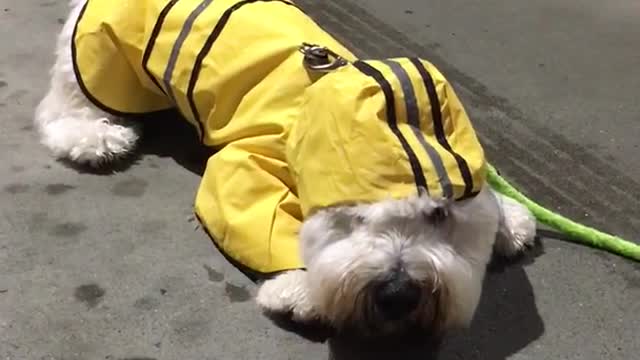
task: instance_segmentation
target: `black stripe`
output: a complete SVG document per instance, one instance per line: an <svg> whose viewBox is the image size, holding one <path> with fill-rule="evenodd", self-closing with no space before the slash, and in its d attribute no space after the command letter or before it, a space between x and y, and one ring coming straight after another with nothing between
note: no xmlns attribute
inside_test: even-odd
<svg viewBox="0 0 640 360"><path fill-rule="evenodd" d="M204 139L204 131L200 116L196 107L193 93L201 70L202 64L212 47L214 43L220 35L232 14L245 5L257 2L278 2L296 7L298 6L283 0L246 0L236 3L225 11L216 25L208 37L203 47L198 54L192 70L187 90L187 96L191 111L200 131L201 141Z"/></svg>
<svg viewBox="0 0 640 360"><path fill-rule="evenodd" d="M420 123L420 112L413 85L406 71L399 62L391 60L382 61L389 66L400 82L402 90L404 94L404 101L407 119L415 136L421 144L431 161L438 177L443 193L443 197L450 198L453 196L453 189L445 167L439 153L427 142L424 134L421 130Z"/></svg>
<svg viewBox="0 0 640 360"><path fill-rule="evenodd" d="M148 68L148 62L152 52L155 45L156 40L160 32L165 19L171 9L179 0L170 0L161 11L155 23L149 40L145 48L142 61L142 67L148 76L155 85L166 95L165 91L156 78L152 74Z"/></svg>
<svg viewBox="0 0 640 360"><path fill-rule="evenodd" d="M410 60L419 72L427 91L431 107L434 132L439 143L443 147L455 158L462 176L465 183L465 188L464 193L461 197L465 198L471 196L473 189L473 180L466 160L452 149L446 137L442 121L442 116L440 108L440 104L433 79L428 71L419 59L415 58L410 58Z"/></svg>
<svg viewBox="0 0 640 360"><path fill-rule="evenodd" d="M77 34L78 27L81 20L89 3L89 0L87 0L84 5L79 14L73 32L71 39L72 64L77 83L85 97L95 106L105 112L118 117L129 117L138 116L144 114L154 113L164 111L162 110L139 113L132 113L124 112L113 109L102 103L91 94L84 83L77 62L77 51L75 42Z"/></svg>
<svg viewBox="0 0 640 360"><path fill-rule="evenodd" d="M352 64L364 74L373 78L378 83L382 90L385 98L386 106L386 114L388 126L396 136L400 142L409 160L418 192L428 191L426 180L420 162L404 136L401 132L398 127L396 116L393 90L390 84L381 72L365 62L361 61L357 61Z"/></svg>

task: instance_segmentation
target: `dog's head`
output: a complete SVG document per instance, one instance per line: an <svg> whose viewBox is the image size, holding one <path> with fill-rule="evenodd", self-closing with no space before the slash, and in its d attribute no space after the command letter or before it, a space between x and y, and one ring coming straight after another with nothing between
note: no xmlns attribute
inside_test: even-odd
<svg viewBox="0 0 640 360"><path fill-rule="evenodd" d="M397 200L388 200L370 204L326 208L315 213L304 222L301 231L303 257L307 268L312 301L320 313L335 329L357 328L360 333L385 336L416 330L438 337L450 329L466 325L470 322L478 302L486 266L490 258L498 222L497 205L488 190L483 190L473 199L455 202L436 201L426 195Z"/></svg>

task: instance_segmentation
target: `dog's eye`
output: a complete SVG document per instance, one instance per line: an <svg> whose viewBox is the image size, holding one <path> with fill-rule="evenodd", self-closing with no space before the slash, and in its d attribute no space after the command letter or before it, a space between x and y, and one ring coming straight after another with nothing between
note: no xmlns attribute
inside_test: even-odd
<svg viewBox="0 0 640 360"><path fill-rule="evenodd" d="M353 225L355 226L359 226L364 224L366 220L364 216L360 215L356 215L354 216L353 217Z"/></svg>
<svg viewBox="0 0 640 360"><path fill-rule="evenodd" d="M435 225L440 224L445 221L448 216L448 212L446 208L441 206L439 206L430 211L424 211L423 214L424 220L429 223Z"/></svg>

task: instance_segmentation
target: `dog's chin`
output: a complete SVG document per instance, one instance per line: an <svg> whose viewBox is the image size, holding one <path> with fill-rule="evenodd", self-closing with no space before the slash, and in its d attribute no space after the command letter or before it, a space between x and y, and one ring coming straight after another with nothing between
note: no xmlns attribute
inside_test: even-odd
<svg viewBox="0 0 640 360"><path fill-rule="evenodd" d="M374 296L370 294L363 295L364 303L354 308L352 313L345 316L346 320L336 325L336 333L343 336L357 336L367 339L383 338L385 342L392 338L405 339L417 338L421 341L428 339L441 339L446 333L445 319L447 315L446 302L446 289L440 289L434 292L425 287L424 295L425 299L408 315L399 319L389 319L370 299Z"/></svg>

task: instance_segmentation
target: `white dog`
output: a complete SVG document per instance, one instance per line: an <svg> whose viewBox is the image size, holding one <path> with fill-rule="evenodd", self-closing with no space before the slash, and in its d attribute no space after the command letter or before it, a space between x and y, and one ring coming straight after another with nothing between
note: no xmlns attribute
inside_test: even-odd
<svg viewBox="0 0 640 360"><path fill-rule="evenodd" d="M269 59L285 66L272 65L266 70L259 67L268 62L255 54L264 50L259 43L281 36L297 45L304 41L324 44L350 61L354 57L291 4L280 0L155 1L151 0L128 2L97 0L72 0L70 17L59 35L49 91L36 109L35 121L43 143L55 157L93 166L106 165L132 152L139 137L138 128L125 115L177 107L198 130L204 143L223 149L209 161L218 161L205 177L224 174L202 186L223 187L225 180L232 178L229 167L242 168L257 156L240 156L237 162L230 162L229 148L258 148L263 145L247 145L247 130L227 129L231 126L209 125L205 110L217 118L244 116L259 122L275 106L300 106L296 96L317 80L302 68L301 54L288 43L283 50L269 52ZM281 175L283 183L298 182L287 194L294 200L278 202L278 209L290 208L291 218L304 216L301 226L289 232L289 224L282 233L296 232L303 266L258 271L275 275L260 285L256 302L266 313L289 314L296 321L323 321L338 330L354 328L366 334L385 335L416 328L437 335L470 323L479 301L485 270L494 250L508 257L519 253L532 243L537 224L526 208L492 190L481 180L473 197L454 199L401 190L402 196L381 197L373 190L347 203L336 202L323 186L335 180L324 179L326 168L341 172L342 162L332 167L331 160L318 167L308 159L290 168L312 167L295 176ZM233 220L243 213L223 206L248 196L253 201L245 206L249 213L262 195L260 175L246 187L253 187L249 195L242 193L243 182L217 198L204 191L199 209L206 214L229 211L235 218L223 224L201 218L214 234L230 240L218 245L242 244L245 231L268 232L259 222L275 213L257 214L246 223L238 220L238 232L231 238ZM367 84L363 93L382 100L384 79L376 78L374 69L365 77L348 65L334 71L355 77L346 84ZM434 94L448 97L448 107L456 106L456 98L447 82L441 82ZM323 132L316 132L317 161L336 149L320 141ZM399 78L388 87L394 91L411 82L403 81L401 69L390 62L387 79L398 69ZM398 133L380 126L384 139L395 139L413 127L401 122ZM153 57L174 52L173 75ZM193 68L197 68L195 92L206 86L189 107L189 85L193 86ZM318 206L299 209L297 195L301 200L320 198ZM341 127L365 111L346 110ZM420 153L423 165L430 155L447 154L440 148L436 151ZM380 157L402 155L400 144ZM74 60L75 52L87 53L90 59L83 62ZM298 144L307 133L313 138L314 131L297 131ZM329 106L314 110L319 116L334 110ZM122 79L125 73L135 74L138 83ZM117 28L122 18L129 22L126 31ZM78 30L76 24L84 11L87 19ZM427 65L436 81L443 81L435 69ZM126 53L124 62L113 59L118 52ZM420 114L429 113L429 105L419 107ZM216 58L208 65L212 44ZM252 21L253 8L262 20ZM176 27L173 38L163 32ZM380 182L390 189L398 184L391 182ZM243 58L247 48L252 49L248 61ZM427 92L416 94L418 100L427 98ZM410 116L411 103L406 102L406 116ZM204 36L192 35L188 32L205 31ZM266 91L259 87L260 81L267 82ZM359 101L364 96L341 97ZM376 100L362 109L385 102ZM383 116L377 108L370 116ZM235 31L234 37L225 38L225 33ZM134 46L136 40L144 45L139 50ZM214 66L228 67L222 73ZM79 81L79 71L84 73L84 81ZM260 132L269 127L260 122ZM375 143L377 135L372 134L369 141ZM425 165L425 173L436 171ZM378 176L374 171L359 173ZM456 114L466 120L463 110ZM363 150L362 158L373 151ZM440 185L429 181L428 188ZM370 79L380 80L380 88ZM298 87L286 93L289 85ZM144 36L134 35L138 28Z"/></svg>

